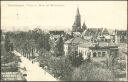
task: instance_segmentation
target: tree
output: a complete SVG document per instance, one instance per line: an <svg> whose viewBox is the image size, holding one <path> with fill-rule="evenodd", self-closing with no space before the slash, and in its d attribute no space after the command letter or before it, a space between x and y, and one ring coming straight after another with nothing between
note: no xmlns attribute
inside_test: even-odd
<svg viewBox="0 0 128 82"><path fill-rule="evenodd" d="M67 34L64 35L65 39L65 41L69 40L69 39L73 38L73 36L67 33Z"/></svg>
<svg viewBox="0 0 128 82"><path fill-rule="evenodd" d="M77 54L79 53L76 51L74 52L73 52L68 56L70 57L68 57L74 67L77 67L82 64L83 60L82 53Z"/></svg>
<svg viewBox="0 0 128 82"><path fill-rule="evenodd" d="M79 81L114 81L115 79L115 77L113 73L108 69L104 69L100 67L97 67L94 63L90 63L86 62L85 63L80 66L80 67L75 69L73 72L72 80Z"/></svg>
<svg viewBox="0 0 128 82"><path fill-rule="evenodd" d="M64 56L54 57L56 56L51 55L51 53L47 52L40 54L39 60L40 62L40 66L44 68L45 67L49 68L47 69L50 73L54 75L54 77L55 77L61 80L70 80L72 72L72 67L70 61Z"/></svg>
<svg viewBox="0 0 128 82"><path fill-rule="evenodd" d="M64 45L63 38L61 36L56 43L56 46L55 46L57 50L57 52L56 50L57 54L56 52L57 56L62 56L64 53Z"/></svg>
<svg viewBox="0 0 128 82"><path fill-rule="evenodd" d="M10 45L9 35L6 35L5 38L5 48L8 53L10 50L9 43Z"/></svg>
<svg viewBox="0 0 128 82"><path fill-rule="evenodd" d="M70 80L72 72L72 67L70 62L67 58L66 60L66 57L61 56L59 57L52 57L51 60L52 60L50 64L50 68L52 69L52 73L55 77L60 79L61 80Z"/></svg>

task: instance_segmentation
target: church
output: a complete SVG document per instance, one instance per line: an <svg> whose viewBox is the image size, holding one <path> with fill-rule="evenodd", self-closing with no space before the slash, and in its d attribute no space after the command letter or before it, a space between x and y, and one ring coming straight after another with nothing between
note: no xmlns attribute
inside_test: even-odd
<svg viewBox="0 0 128 82"><path fill-rule="evenodd" d="M81 24L81 15L78 7L77 9L75 19L75 20L72 26L72 33L74 37L80 37L90 42L94 42L99 41L107 42L112 43L110 42L114 43L118 43L116 44L121 43L127 43L127 31L118 31L113 29L112 31L112 29L102 28L104 27L100 28L87 28L86 23L85 25L85 21L82 26Z"/></svg>
<svg viewBox="0 0 128 82"><path fill-rule="evenodd" d="M79 10L79 8L77 8L77 12L76 13L78 14L76 14L74 23L72 27L72 32L78 32L82 33L86 28L87 30L87 28L84 21L83 26L81 26L81 16Z"/></svg>

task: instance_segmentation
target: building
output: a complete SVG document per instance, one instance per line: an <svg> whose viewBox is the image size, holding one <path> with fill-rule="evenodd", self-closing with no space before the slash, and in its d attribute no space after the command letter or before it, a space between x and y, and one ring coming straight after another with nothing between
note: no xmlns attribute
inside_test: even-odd
<svg viewBox="0 0 128 82"><path fill-rule="evenodd" d="M77 8L77 14L76 14L74 23L72 27L73 27L72 31L75 32L81 32L81 16L79 10L79 8Z"/></svg>
<svg viewBox="0 0 128 82"><path fill-rule="evenodd" d="M87 28L82 34L82 35L84 39L89 41L92 42L98 42L96 41L103 42L109 42L110 43L115 41L115 35L114 31L110 29L111 30L104 28Z"/></svg>
<svg viewBox="0 0 128 82"><path fill-rule="evenodd" d="M82 35L84 39L89 41L92 42L95 40L96 40L97 36L100 36L103 28L87 28L82 34Z"/></svg>
<svg viewBox="0 0 128 82"><path fill-rule="evenodd" d="M118 46L114 43L101 42L95 43L88 42L88 43L79 44L78 47L78 53L82 53L84 59L86 59L89 55L91 58L92 59L95 61L103 61L109 58L110 55L117 55L118 53Z"/></svg>
<svg viewBox="0 0 128 82"><path fill-rule="evenodd" d="M121 43L127 43L127 30L115 30L115 43L118 43L116 44Z"/></svg>
<svg viewBox="0 0 128 82"><path fill-rule="evenodd" d="M87 27L86 26L84 21L83 26L81 26L81 16L79 10L79 8L77 8L77 12L76 13L78 14L76 14L74 23L72 27L72 32L80 32L80 33L84 31Z"/></svg>
<svg viewBox="0 0 128 82"><path fill-rule="evenodd" d="M86 24L85 23L84 21L82 28L82 32L86 30L87 28Z"/></svg>
<svg viewBox="0 0 128 82"><path fill-rule="evenodd" d="M72 52L79 50L78 49L78 45L86 42L85 40L80 37L74 37L74 38L67 40L64 44L64 48L65 56Z"/></svg>

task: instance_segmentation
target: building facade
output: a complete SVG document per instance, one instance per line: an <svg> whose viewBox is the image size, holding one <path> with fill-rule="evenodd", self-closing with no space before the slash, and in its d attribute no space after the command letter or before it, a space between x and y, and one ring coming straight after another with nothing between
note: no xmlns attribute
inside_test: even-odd
<svg viewBox="0 0 128 82"><path fill-rule="evenodd" d="M77 37L73 38L69 40L67 40L64 44L64 48L65 56L71 53L71 52L78 51L78 45L86 42L85 40L80 37Z"/></svg>
<svg viewBox="0 0 128 82"><path fill-rule="evenodd" d="M127 34L128 36L127 31L128 30L121 30L123 31L116 30L115 33L115 37L114 35L115 39L115 43L119 44L120 43L127 43L127 37L128 39Z"/></svg>
<svg viewBox="0 0 128 82"><path fill-rule="evenodd" d="M78 47L78 53L82 53L84 59L86 59L89 55L91 58L92 59L95 61L103 61L108 59L110 55L118 55L118 46L117 45L104 42L105 43L98 43L92 44L94 43L88 43L80 44Z"/></svg>

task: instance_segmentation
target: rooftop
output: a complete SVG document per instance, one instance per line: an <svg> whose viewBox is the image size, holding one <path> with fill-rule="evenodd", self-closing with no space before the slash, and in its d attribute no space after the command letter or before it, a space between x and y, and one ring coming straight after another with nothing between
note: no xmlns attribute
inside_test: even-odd
<svg viewBox="0 0 128 82"><path fill-rule="evenodd" d="M80 37L77 37L70 39L65 42L66 43L76 43L74 44L81 43L85 43L86 41Z"/></svg>
<svg viewBox="0 0 128 82"><path fill-rule="evenodd" d="M89 43L84 43L79 45L79 47L88 48L92 48L96 47L97 44L98 47L105 48L112 47L116 47L118 46L114 43L110 43L104 42L95 43L87 42Z"/></svg>
<svg viewBox="0 0 128 82"><path fill-rule="evenodd" d="M57 35L64 34L64 31L50 31L49 30L50 34Z"/></svg>
<svg viewBox="0 0 128 82"><path fill-rule="evenodd" d="M95 35L100 35L103 29L104 28L89 28L82 33L82 34L86 36Z"/></svg>
<svg viewBox="0 0 128 82"><path fill-rule="evenodd" d="M119 31L121 30L116 30L117 35L127 35L127 33L128 35L127 30L123 30Z"/></svg>
<svg viewBox="0 0 128 82"><path fill-rule="evenodd" d="M82 34L86 36L99 35L103 34L104 35L108 34L113 35L115 31L115 30L103 28L89 28L82 33Z"/></svg>

